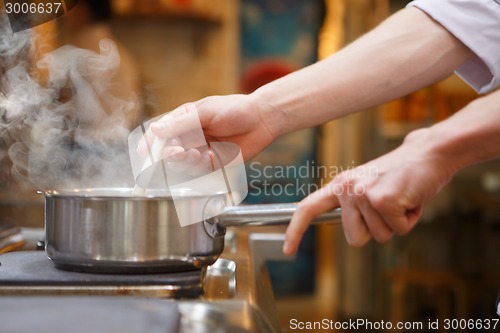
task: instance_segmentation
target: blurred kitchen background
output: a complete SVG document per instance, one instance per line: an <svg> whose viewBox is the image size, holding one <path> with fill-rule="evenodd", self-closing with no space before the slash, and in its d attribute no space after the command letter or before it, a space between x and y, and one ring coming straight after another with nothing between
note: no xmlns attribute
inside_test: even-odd
<svg viewBox="0 0 500 333"><path fill-rule="evenodd" d="M111 38L118 44L122 62L113 88L118 96L135 99L139 106L129 121L131 129L145 120L171 110L180 104L215 94L248 93L265 83L328 56L373 27L391 13L404 7L408 1L368 0L112 0L107 9L104 1L89 1L100 5L96 11L84 0L64 17L35 28L40 55L67 43L97 51L100 38ZM281 322L286 333L290 318L306 321L328 319L367 318L372 320L421 321L436 318L490 318L494 316L494 302L500 286L500 160L463 170L442 193L426 207L423 219L410 234L383 245L372 243L361 249L350 248L345 242L341 228L329 226L310 227L295 262L270 262L269 267ZM274 184L312 185L328 182L309 173L307 178L288 174L263 178L258 168L287 166L311 168L321 165L348 168L365 162L398 146L408 132L415 128L431 125L448 117L477 96L455 76L389 104L281 138L248 165L250 188L247 203L290 201L301 200L301 193L265 192ZM43 228L43 196L36 194L37 187L11 177L7 153L9 140L3 137L0 142L2 168L0 178L0 226Z"/></svg>

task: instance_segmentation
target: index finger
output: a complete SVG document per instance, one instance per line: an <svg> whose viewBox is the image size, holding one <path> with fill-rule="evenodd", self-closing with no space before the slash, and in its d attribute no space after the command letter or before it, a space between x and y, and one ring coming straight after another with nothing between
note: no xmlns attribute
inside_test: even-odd
<svg viewBox="0 0 500 333"><path fill-rule="evenodd" d="M187 150L192 148L206 145L206 142L201 124L196 107L194 103L187 103L175 109L150 125L150 127L152 134L162 138L182 137L184 146L183 148Z"/></svg>
<svg viewBox="0 0 500 333"><path fill-rule="evenodd" d="M285 239L285 243L283 249L283 253L290 256L296 252L303 235L314 217L329 211L340 206L339 201L330 184L313 193L300 202L297 209L292 218L286 232Z"/></svg>

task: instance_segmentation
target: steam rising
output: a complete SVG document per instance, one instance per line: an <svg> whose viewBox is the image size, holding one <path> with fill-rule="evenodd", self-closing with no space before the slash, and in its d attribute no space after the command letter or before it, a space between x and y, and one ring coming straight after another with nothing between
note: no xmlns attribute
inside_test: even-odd
<svg viewBox="0 0 500 333"><path fill-rule="evenodd" d="M127 140L132 113L137 111L137 104L133 95L128 102L110 94L111 80L119 65L119 55L115 44L109 40L100 41L100 53L69 46L65 46L45 55L37 63L33 63L33 38L31 30L11 33L6 16L1 12L0 20L0 112L0 189L6 189L14 179L43 190L94 187L131 186L133 179L129 166ZM43 81L34 73L47 73Z"/></svg>

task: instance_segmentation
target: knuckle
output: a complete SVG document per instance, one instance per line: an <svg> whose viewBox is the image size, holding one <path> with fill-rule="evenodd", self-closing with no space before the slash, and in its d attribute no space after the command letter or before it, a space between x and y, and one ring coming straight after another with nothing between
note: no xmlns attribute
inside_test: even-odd
<svg viewBox="0 0 500 333"><path fill-rule="evenodd" d="M296 215L297 214L302 217L302 221L304 218L306 219L310 218L312 214L313 208L313 203L309 202L310 201L306 201L298 204L296 211Z"/></svg>
<svg viewBox="0 0 500 333"><path fill-rule="evenodd" d="M350 181L350 177L348 176L347 172L344 171L336 175L332 182L334 184L338 186L342 186L343 187L348 185Z"/></svg>
<svg viewBox="0 0 500 333"><path fill-rule="evenodd" d="M341 197L350 197L364 199L366 192L366 188L364 184L353 177L344 172L337 176L331 184L331 188L336 196Z"/></svg>
<svg viewBox="0 0 500 333"><path fill-rule="evenodd" d="M373 207L376 208L382 207L385 203L386 198L383 196L379 194L375 193L368 193L367 196Z"/></svg>
<svg viewBox="0 0 500 333"><path fill-rule="evenodd" d="M390 194L386 193L373 193L367 192L365 195L375 209L375 210L383 212L387 211L395 199L393 198L395 197Z"/></svg>

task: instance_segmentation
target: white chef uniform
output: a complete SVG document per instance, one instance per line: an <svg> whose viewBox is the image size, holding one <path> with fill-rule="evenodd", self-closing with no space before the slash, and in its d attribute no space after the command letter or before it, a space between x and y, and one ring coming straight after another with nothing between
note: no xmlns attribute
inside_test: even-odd
<svg viewBox="0 0 500 333"><path fill-rule="evenodd" d="M455 72L479 93L486 93L500 86L500 0L414 0L407 6L414 6L422 10L439 23L475 53L476 57L463 65Z"/></svg>

